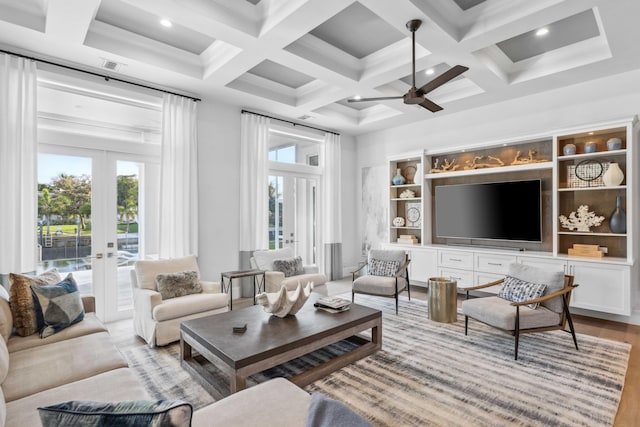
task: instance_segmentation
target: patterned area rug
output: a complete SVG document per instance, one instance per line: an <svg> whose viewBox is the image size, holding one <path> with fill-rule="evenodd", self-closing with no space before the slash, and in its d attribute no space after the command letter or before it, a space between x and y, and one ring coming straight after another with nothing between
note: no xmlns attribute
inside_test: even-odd
<svg viewBox="0 0 640 427"><path fill-rule="evenodd" d="M399 316L394 315L394 300L357 295L357 303L383 310L383 349L375 354L352 364L308 386L306 390L321 392L345 403L377 426L421 425L446 426L608 426L613 425L623 387L631 345L578 334L579 351L575 350L570 334L560 331L523 335L520 341L519 360L513 360L513 337L470 319L468 336L464 336L464 318L459 315L455 324L429 322L426 302L401 300ZM128 351L126 357L153 397L185 399L198 408L222 396L212 397L179 367L179 347L175 344L161 349L138 348ZM259 382L274 376L288 376L311 364L344 350L340 345L255 376L252 381ZM219 373L221 394L228 388L227 380Z"/></svg>

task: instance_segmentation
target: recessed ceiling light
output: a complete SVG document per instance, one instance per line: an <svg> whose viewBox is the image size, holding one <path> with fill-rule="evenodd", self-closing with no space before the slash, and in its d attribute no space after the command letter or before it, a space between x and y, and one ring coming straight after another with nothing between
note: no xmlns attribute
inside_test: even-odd
<svg viewBox="0 0 640 427"><path fill-rule="evenodd" d="M353 98L353 100L360 100L362 97L359 95L355 95Z"/></svg>
<svg viewBox="0 0 640 427"><path fill-rule="evenodd" d="M538 29L535 34L537 35L536 36L540 37L545 35L548 34L549 30L547 27L545 27Z"/></svg>
<svg viewBox="0 0 640 427"><path fill-rule="evenodd" d="M593 132L589 132L589 135L593 135L595 133Z"/></svg>
<svg viewBox="0 0 640 427"><path fill-rule="evenodd" d="M427 69L425 72L425 74L430 75L434 74L434 69L430 68L431 69Z"/></svg>
<svg viewBox="0 0 640 427"><path fill-rule="evenodd" d="M172 22L169 20L165 18L166 19L161 19L160 22L161 25L168 28L172 27Z"/></svg>

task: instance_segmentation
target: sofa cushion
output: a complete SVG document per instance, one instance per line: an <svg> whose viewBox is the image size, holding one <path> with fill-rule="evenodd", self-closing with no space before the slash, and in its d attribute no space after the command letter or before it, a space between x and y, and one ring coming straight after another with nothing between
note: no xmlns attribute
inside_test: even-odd
<svg viewBox="0 0 640 427"><path fill-rule="evenodd" d="M20 336L27 336L33 334L38 331L37 316L30 285L50 285L55 284L61 281L61 277L56 269L52 269L36 276L10 273L10 302L15 332Z"/></svg>
<svg viewBox="0 0 640 427"><path fill-rule="evenodd" d="M291 247L285 247L287 248L268 250L260 250L254 251L253 256L255 262L258 269L263 270L274 270L273 265L273 261L277 259L283 259L292 258L294 255L293 251Z"/></svg>
<svg viewBox="0 0 640 427"><path fill-rule="evenodd" d="M527 282L545 284L546 288L543 295L547 295L564 288L564 271L552 271L531 266L515 263L509 265L507 274ZM561 313L563 309L562 297L558 297L541 303L541 305L557 313Z"/></svg>
<svg viewBox="0 0 640 427"><path fill-rule="evenodd" d="M285 278L277 283L269 283L269 280L267 280L267 285L266 292L278 292L282 286L286 287L288 291L292 291L296 289L299 283L303 284L303 286L310 282L312 283L315 290L319 285L323 285L327 281L327 277L323 274L317 273L312 274L303 274L286 278Z"/></svg>
<svg viewBox="0 0 640 427"><path fill-rule="evenodd" d="M43 427L72 426L106 426L141 427L156 426L190 427L193 409L190 403L182 401L156 400L129 400L131 401L107 402L81 401L69 401L45 407L39 407L38 410Z"/></svg>
<svg viewBox="0 0 640 427"><path fill-rule="evenodd" d="M136 261L135 266L136 281L139 288L157 291L156 278L158 274L167 273L173 273L183 271L196 271L200 275L197 262L195 255L188 255L188 256L163 260L142 260Z"/></svg>
<svg viewBox="0 0 640 427"><path fill-rule="evenodd" d="M84 317L84 310L81 297L76 282L70 272L62 281L54 285L49 285L31 286L32 293L36 299L36 310L38 314L40 337L45 338L73 324L80 322Z"/></svg>
<svg viewBox="0 0 640 427"><path fill-rule="evenodd" d="M8 374L9 370L9 364L10 360L9 353L7 346L4 340L0 340L0 385L4 382Z"/></svg>
<svg viewBox="0 0 640 427"><path fill-rule="evenodd" d="M277 425L288 426L305 426L311 397L308 393L284 378L275 378L231 395L195 411L193 417L193 427L212 426L214 421L217 426L252 427L271 426ZM279 424L275 423L274 420L284 419L287 421Z"/></svg>
<svg viewBox="0 0 640 427"><path fill-rule="evenodd" d="M13 332L13 318L8 298L5 299L3 296L0 296L0 334L6 343Z"/></svg>
<svg viewBox="0 0 640 427"><path fill-rule="evenodd" d="M532 283L507 275L497 295L499 297L512 302L522 302L538 298L542 296L546 288L545 284ZM526 307L533 309L538 308L539 303L526 304Z"/></svg>
<svg viewBox="0 0 640 427"><path fill-rule="evenodd" d="M24 350L11 353L11 361L8 375L3 385L4 396L8 402L45 390L75 381L81 380L103 372L127 366L126 362L111 341L107 332L101 332Z"/></svg>
<svg viewBox="0 0 640 427"><path fill-rule="evenodd" d="M280 271L284 273L285 277L289 277L304 274L304 269L302 263L302 258L299 256L296 257L283 259L275 259L273 262L273 270Z"/></svg>
<svg viewBox="0 0 640 427"><path fill-rule="evenodd" d="M153 308L153 319L158 322L174 319L198 313L221 308L226 307L228 302L228 295L224 293L215 294L203 293L201 294L193 294L167 300L163 300L161 304L159 304Z"/></svg>
<svg viewBox="0 0 640 427"><path fill-rule="evenodd" d="M7 403L7 426L36 426L41 425L37 410L35 408L54 404L65 400L80 399L109 402L122 400L149 399L149 395L133 371L128 368L119 368L84 379L30 395Z"/></svg>
<svg viewBox="0 0 640 427"><path fill-rule="evenodd" d="M202 293L202 287L198 279L198 275L196 271L190 270L192 271L184 271L173 273L161 273L156 276L156 283L158 291L161 295L163 300L194 294Z"/></svg>
<svg viewBox="0 0 640 427"><path fill-rule="evenodd" d="M57 333L46 338L41 338L36 334L25 337L20 337L16 335L11 336L7 344L10 353L31 348L62 341L82 336L100 332L105 332L108 330L101 321L97 318L95 313L85 313L85 317L82 321L62 330Z"/></svg>
<svg viewBox="0 0 640 427"><path fill-rule="evenodd" d="M511 302L496 296L470 299L462 301L462 313L467 316L477 319L482 319L482 322L501 329L509 331L515 330L516 307L511 306ZM525 329L549 326L559 324L560 320L560 315L541 305L537 310L520 310L520 329Z"/></svg>
<svg viewBox="0 0 640 427"><path fill-rule="evenodd" d="M393 296L396 292L396 278L394 277L375 276L371 275L366 275L357 278L353 283L353 291L384 296ZM398 286L398 292L400 292L406 288L406 279L402 277L397 278Z"/></svg>

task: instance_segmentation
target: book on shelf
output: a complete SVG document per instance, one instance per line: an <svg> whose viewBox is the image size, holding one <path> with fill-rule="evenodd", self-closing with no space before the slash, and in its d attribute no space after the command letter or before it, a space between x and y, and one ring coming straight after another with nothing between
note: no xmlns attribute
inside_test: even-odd
<svg viewBox="0 0 640 427"><path fill-rule="evenodd" d="M397 243L412 244L417 244L418 240L416 236L412 235L400 235L397 239Z"/></svg>
<svg viewBox="0 0 640 427"><path fill-rule="evenodd" d="M587 257L600 258L604 257L604 252L598 245L578 244L574 244L573 247L568 249L568 255L575 256Z"/></svg>

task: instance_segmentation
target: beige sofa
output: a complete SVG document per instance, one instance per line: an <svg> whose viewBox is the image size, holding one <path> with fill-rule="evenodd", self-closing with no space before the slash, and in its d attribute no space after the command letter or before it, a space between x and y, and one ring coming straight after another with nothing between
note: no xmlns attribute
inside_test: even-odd
<svg viewBox="0 0 640 427"><path fill-rule="evenodd" d="M175 273L183 271L196 271L200 280L200 274L197 261L194 255L164 260L141 260L136 262L134 267L131 271L131 282L133 291L134 313L134 332L141 337L152 347L165 345L180 340L180 322L228 311L228 295L221 292L221 287L219 283L199 280L203 292L164 300L157 289L156 276L162 273Z"/></svg>
<svg viewBox="0 0 640 427"><path fill-rule="evenodd" d="M277 259L284 259L293 258L294 254L292 248L288 247L286 248L271 250L256 250L250 260L251 267L255 269L265 270L265 291L271 293L278 292L283 285L290 291L295 290L299 282L305 285L309 282L313 283L315 292L321 293L327 278L324 274L319 273L317 266L304 266L304 274L297 275L286 277L284 273L279 271L275 271L273 267L273 261Z"/></svg>
<svg viewBox="0 0 640 427"><path fill-rule="evenodd" d="M111 340L106 328L94 314L94 297L83 297L86 314L84 320L42 340L38 334L22 337L5 333L0 341L0 427L9 426L29 427L41 425L37 408L71 400L85 400L109 402L151 399L145 389ZM192 426L210 426L214 419L218 425L249 426L268 426L273 425L304 426L311 396L285 379L274 379L243 391L195 411ZM11 314L7 300L0 296L0 331L12 331L12 322Z"/></svg>

